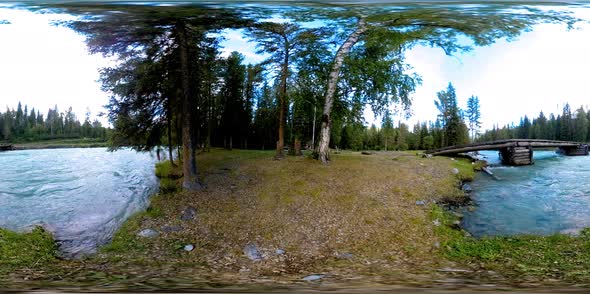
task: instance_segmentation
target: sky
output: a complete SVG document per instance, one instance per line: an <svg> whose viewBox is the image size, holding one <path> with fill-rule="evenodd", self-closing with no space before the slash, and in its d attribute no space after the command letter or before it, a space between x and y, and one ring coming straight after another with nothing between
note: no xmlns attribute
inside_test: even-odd
<svg viewBox="0 0 590 294"><path fill-rule="evenodd" d="M419 121L432 121L436 119L437 111L434 105L437 92L446 89L449 82L454 83L460 107L465 107L467 99L472 95L478 96L480 100L483 129L490 129L495 124L503 125L518 122L521 116L536 117L540 111L560 113L564 103L569 102L573 109L590 105L589 77L590 65L590 23L579 23L576 29L568 31L563 25L538 25L511 42L501 40L490 46L476 48L469 52L447 56L441 49L417 46L406 52L406 60L422 78L422 83L413 95L412 117L406 122L412 125ZM66 28L50 25L51 20L68 18L64 15L40 14L0 6L0 20L8 20L10 24L0 24L0 108L3 113L6 106L15 108L18 102L39 108L43 114L56 105L63 111L70 105L81 121L87 108L93 117L106 110L102 107L108 103L109 94L100 91L99 70L110 62L99 55L89 55L84 42L84 37ZM249 42L238 30L224 32L226 40L223 44L222 54L226 55L232 51L238 51L245 55L247 62L255 63L265 58L255 54L255 44ZM590 20L590 8L574 10L576 16ZM370 111L365 110L366 122L380 124L380 118L374 118Z"/></svg>

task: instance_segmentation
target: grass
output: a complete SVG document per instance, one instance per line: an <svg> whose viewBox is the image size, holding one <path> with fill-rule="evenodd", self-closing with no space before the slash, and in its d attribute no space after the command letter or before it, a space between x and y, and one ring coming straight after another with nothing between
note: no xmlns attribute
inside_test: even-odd
<svg viewBox="0 0 590 294"><path fill-rule="evenodd" d="M0 280L5 275L17 269L27 269L29 270L42 269L56 260L56 245L51 235L40 227L37 227L30 232L20 234L0 228Z"/></svg>
<svg viewBox="0 0 590 294"><path fill-rule="evenodd" d="M33 268L39 280L59 280L63 283L82 283L108 285L112 287L186 287L216 287L226 285L299 283L306 274L325 273L335 281L362 281L366 283L398 283L402 281L425 285L449 276L437 270L448 267L468 268L471 272L494 271L500 273L505 281L557 279L568 282L587 282L590 276L590 233L586 231L579 237L559 235L545 237L525 236L476 240L466 236L456 225L457 217L436 204L451 198L463 197L458 184L474 178L476 166L463 159L453 160L444 157L421 158L410 152L377 152L371 155L345 151L334 155L329 167L306 157L288 157L280 161L273 160L273 151L215 150L198 156L200 177L207 186L203 191L161 193L152 197L149 209L131 217L118 231L110 244L102 248L98 254L83 260L53 262L51 251L39 250L41 258L23 253L17 257L4 273ZM9 233L12 250L36 251L28 248L49 248L50 240L46 233L38 232L32 236ZM180 185L179 170L166 161L155 166L158 177L172 187ZM244 246L254 244L263 257L263 261L250 261L244 254ZM159 231L156 238L140 238L136 233L148 228ZM198 212L193 220L181 220L180 216L190 206ZM190 243L195 249L189 252L182 249ZM50 274L42 265L52 264ZM285 254L277 256L276 249L284 250Z"/></svg>
<svg viewBox="0 0 590 294"><path fill-rule="evenodd" d="M160 193L168 194L180 191L180 180L182 176L182 172L180 164L174 165L168 160L156 163L155 168L155 175L159 178L160 188Z"/></svg>
<svg viewBox="0 0 590 294"><path fill-rule="evenodd" d="M445 243L445 256L450 259L475 268L496 271L516 281L533 280L537 281L554 280L571 283L590 283L590 231L586 228L579 237L560 234L546 236L537 236L525 235L509 237L498 237L478 239L470 238L459 235L451 237Z"/></svg>

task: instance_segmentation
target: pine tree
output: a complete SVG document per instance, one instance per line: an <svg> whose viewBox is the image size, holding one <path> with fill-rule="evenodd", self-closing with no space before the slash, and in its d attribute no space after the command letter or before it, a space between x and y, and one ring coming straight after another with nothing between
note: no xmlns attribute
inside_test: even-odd
<svg viewBox="0 0 590 294"><path fill-rule="evenodd" d="M477 96L472 96L468 98L467 104L466 115L468 119L469 123L469 129L471 132L471 137L472 141L475 141L476 137L479 133L479 129L481 128L481 123L480 119L481 119L479 99Z"/></svg>

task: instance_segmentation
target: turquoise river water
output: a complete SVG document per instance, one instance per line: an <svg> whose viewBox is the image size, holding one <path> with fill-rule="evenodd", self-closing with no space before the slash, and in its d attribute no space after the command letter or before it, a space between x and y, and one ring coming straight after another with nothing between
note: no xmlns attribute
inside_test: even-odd
<svg viewBox="0 0 590 294"><path fill-rule="evenodd" d="M157 190L157 180L154 174L154 160L149 154L126 150L109 152L104 148L87 148L85 149L67 149L35 150L0 152L0 227L18 231L25 231L38 224L42 224L52 231L59 242L61 251L67 256L77 256L95 252L97 247L109 241L118 227L133 213L146 208L148 197Z"/></svg>
<svg viewBox="0 0 590 294"><path fill-rule="evenodd" d="M495 166L490 169L500 180L496 180L484 173L478 173L472 185L473 191L471 195L474 201L475 209L464 209L463 227L476 237L500 235L531 234L546 235L556 233L576 233L586 227L590 227L590 156L563 156L551 151L534 151L534 165L517 167L500 166L497 151L486 151L481 153L489 163Z"/></svg>

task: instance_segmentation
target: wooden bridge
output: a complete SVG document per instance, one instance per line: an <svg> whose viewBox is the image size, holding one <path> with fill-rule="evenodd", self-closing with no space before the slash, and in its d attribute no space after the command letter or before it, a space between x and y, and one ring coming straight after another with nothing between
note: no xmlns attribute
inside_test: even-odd
<svg viewBox="0 0 590 294"><path fill-rule="evenodd" d="M558 152L562 153L569 156L589 155L589 146L583 143L567 141L540 140L538 139L511 139L509 140L501 140L469 144L465 145L451 146L424 152L433 156L442 155L450 155L485 150L499 150L500 155L503 164L510 165L528 165L533 164L533 148L558 148Z"/></svg>
<svg viewBox="0 0 590 294"><path fill-rule="evenodd" d="M13 146L12 144L8 144L0 143L0 151L6 151L13 150Z"/></svg>

